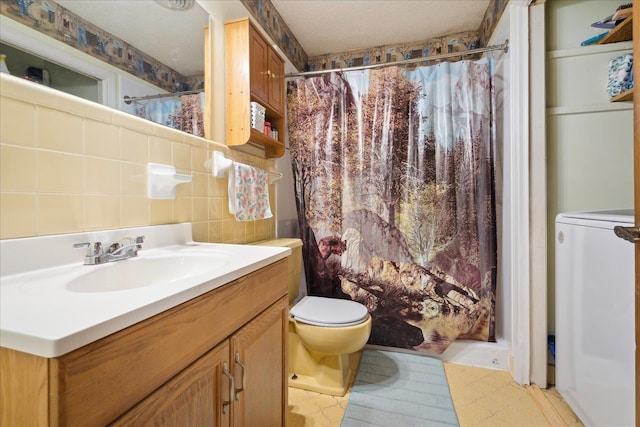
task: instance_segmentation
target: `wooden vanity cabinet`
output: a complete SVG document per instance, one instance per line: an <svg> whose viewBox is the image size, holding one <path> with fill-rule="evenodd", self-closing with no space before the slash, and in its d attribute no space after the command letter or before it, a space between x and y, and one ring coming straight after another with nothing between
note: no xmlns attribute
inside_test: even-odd
<svg viewBox="0 0 640 427"><path fill-rule="evenodd" d="M211 350L145 399L111 425L116 426L158 425L175 426L205 425L210 426L283 426L286 409L283 405L284 386L282 379L286 372L274 367L282 366L283 347L282 336L282 326L287 314L286 300L283 304L275 304L242 328L228 340Z"/></svg>
<svg viewBox="0 0 640 427"><path fill-rule="evenodd" d="M287 294L287 260L284 259L198 297L65 355L50 359L2 348L1 407L0 425L60 426L145 425L281 426L286 424L287 386L286 380L288 299Z"/></svg>
<svg viewBox="0 0 640 427"><path fill-rule="evenodd" d="M226 105L226 142L228 146L240 146L251 142L265 148L266 158L281 157L284 153L285 121L284 61L247 17L225 23L225 67ZM266 108L265 120L270 122L272 126L278 129L278 139L265 135L262 131L251 127L251 102L257 102Z"/></svg>

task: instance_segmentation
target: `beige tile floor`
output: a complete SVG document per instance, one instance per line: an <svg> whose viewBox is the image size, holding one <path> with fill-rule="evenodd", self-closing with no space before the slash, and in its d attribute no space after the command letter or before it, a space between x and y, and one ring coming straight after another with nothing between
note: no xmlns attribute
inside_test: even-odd
<svg viewBox="0 0 640 427"><path fill-rule="evenodd" d="M445 363L445 369L449 383L452 397L461 427L470 426L508 426L512 427L539 426L563 426L578 427L583 425L558 393L553 387L545 390L541 390L535 386L521 386L515 383L509 372Z"/></svg>
<svg viewBox="0 0 640 427"><path fill-rule="evenodd" d="M446 363L445 368L453 400L461 427L489 426L530 427L562 426L579 427L584 426L554 388L541 391L534 386L520 386L515 383L508 372ZM332 397L289 387L289 404L288 427L339 427L348 403L349 393L344 397Z"/></svg>

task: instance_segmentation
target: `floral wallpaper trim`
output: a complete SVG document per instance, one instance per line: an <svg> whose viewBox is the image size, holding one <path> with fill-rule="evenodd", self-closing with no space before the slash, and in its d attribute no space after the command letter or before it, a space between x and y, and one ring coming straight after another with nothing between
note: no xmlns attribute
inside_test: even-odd
<svg viewBox="0 0 640 427"><path fill-rule="evenodd" d="M307 66L308 56L283 19L273 4L268 0L240 0L241 2L253 16L267 33L277 44L294 66L299 70L305 70Z"/></svg>
<svg viewBox="0 0 640 427"><path fill-rule="evenodd" d="M479 29L481 46L484 47L492 35L499 20L507 5L509 0L490 0L489 4L486 11Z"/></svg>
<svg viewBox="0 0 640 427"><path fill-rule="evenodd" d="M41 33L60 41L109 64L162 88L169 91L190 90L201 81L202 77L198 76L187 78L176 71L140 51L133 46L123 41L50 0L0 0L0 14L4 15Z"/></svg>
<svg viewBox="0 0 640 427"><path fill-rule="evenodd" d="M310 58L308 66L309 71L352 67L393 62L397 61L431 56L444 53L460 52L480 47L480 40L478 32L464 32L446 36L433 38L425 41L400 44L395 44L339 53L333 53Z"/></svg>

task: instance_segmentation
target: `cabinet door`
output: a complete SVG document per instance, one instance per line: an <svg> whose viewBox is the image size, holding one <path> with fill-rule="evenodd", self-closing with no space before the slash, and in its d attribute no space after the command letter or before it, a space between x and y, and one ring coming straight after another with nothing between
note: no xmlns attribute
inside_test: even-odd
<svg viewBox="0 0 640 427"><path fill-rule="evenodd" d="M269 48L268 66L269 74L269 102L272 108L282 115L284 115L284 63L275 51Z"/></svg>
<svg viewBox="0 0 640 427"><path fill-rule="evenodd" d="M286 381L287 329L288 298L284 297L238 331L231 339L231 357L234 364L236 393L233 412L232 425L238 427L245 426L278 427L286 424L287 386Z"/></svg>
<svg viewBox="0 0 640 427"><path fill-rule="evenodd" d="M230 411L228 403L223 411L223 403L233 396L231 381L224 374L223 369L229 366L229 341L225 341L193 363L114 422L112 426L137 426L144 425L167 426L229 426L230 418Z"/></svg>
<svg viewBox="0 0 640 427"><path fill-rule="evenodd" d="M250 60L250 85L252 95L260 99L264 104L268 104L269 100L268 92L269 88L270 73L268 67L268 61L270 48L258 32L251 26L249 26Z"/></svg>

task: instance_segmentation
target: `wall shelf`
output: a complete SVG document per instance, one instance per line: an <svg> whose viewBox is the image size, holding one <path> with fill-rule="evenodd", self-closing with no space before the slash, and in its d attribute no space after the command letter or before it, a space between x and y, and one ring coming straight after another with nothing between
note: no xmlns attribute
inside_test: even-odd
<svg viewBox="0 0 640 427"><path fill-rule="evenodd" d="M550 60L581 56L597 54L605 54L613 52L631 52L633 48L633 41L625 41L623 42L613 43L602 45L595 44L587 46L582 46L571 48L547 51L546 56Z"/></svg>
<svg viewBox="0 0 640 427"><path fill-rule="evenodd" d="M633 31L632 20L632 16L629 16L621 23L615 27L603 38L597 44L605 44L632 40Z"/></svg>
<svg viewBox="0 0 640 427"><path fill-rule="evenodd" d="M611 102L632 102L633 100L633 88L632 88L615 96L610 99Z"/></svg>
<svg viewBox="0 0 640 427"><path fill-rule="evenodd" d="M633 111L633 106L627 103L617 102L618 103L606 102L608 103L587 104L563 106L551 107L547 108L546 111L548 115L562 116L566 115L583 114L624 111Z"/></svg>
<svg viewBox="0 0 640 427"><path fill-rule="evenodd" d="M264 147L265 151L266 158L275 158L280 157L284 155L285 149L284 143L274 139L255 129L251 128L250 133L250 141Z"/></svg>
<svg viewBox="0 0 640 427"><path fill-rule="evenodd" d="M629 41L633 39L633 26L632 21L633 15L627 17L624 21L611 30L605 37L598 42L598 44L605 44ZM633 102L633 88L614 96L609 100L612 102Z"/></svg>

